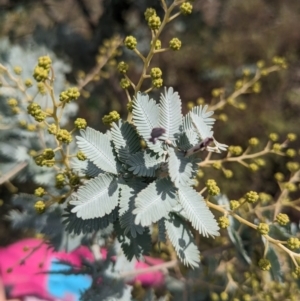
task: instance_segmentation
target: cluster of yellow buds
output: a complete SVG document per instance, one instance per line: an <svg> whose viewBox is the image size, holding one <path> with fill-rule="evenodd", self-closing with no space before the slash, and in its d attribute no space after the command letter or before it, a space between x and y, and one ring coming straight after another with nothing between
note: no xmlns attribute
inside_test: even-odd
<svg viewBox="0 0 300 301"><path fill-rule="evenodd" d="M64 129L60 129L56 135L57 140L61 141L61 142L69 144L70 143L71 143L73 138L71 134L68 130Z"/></svg>
<svg viewBox="0 0 300 301"><path fill-rule="evenodd" d="M102 118L102 122L106 125L110 125L113 122L115 122L119 120L120 118L120 116L118 112L117 111L113 111L111 112L107 115L106 115Z"/></svg>
<svg viewBox="0 0 300 301"><path fill-rule="evenodd" d="M218 224L221 229L225 229L229 227L230 223L228 217L224 216L220 216L222 217L219 217L218 222Z"/></svg>
<svg viewBox="0 0 300 301"><path fill-rule="evenodd" d="M169 43L169 47L170 49L175 51L180 50L182 44L180 40L178 38L175 38L171 39Z"/></svg>
<svg viewBox="0 0 300 301"><path fill-rule="evenodd" d="M272 61L273 61L274 64L277 65L283 69L286 69L288 65L287 64L286 59L283 57L275 56Z"/></svg>
<svg viewBox="0 0 300 301"><path fill-rule="evenodd" d="M259 142L258 138L254 137L253 137L251 138L250 138L248 142L249 144L249 145L253 146L257 146L259 143Z"/></svg>
<svg viewBox="0 0 300 301"><path fill-rule="evenodd" d="M46 118L46 114L43 110L42 112L41 106L34 102L31 102L27 107L27 112L38 122L42 122Z"/></svg>
<svg viewBox="0 0 300 301"><path fill-rule="evenodd" d="M49 56L43 56L38 58L38 64L35 68L33 74L33 76L37 82L41 82L46 80L48 77L52 61L51 60Z"/></svg>
<svg viewBox="0 0 300 301"><path fill-rule="evenodd" d="M156 67L154 68L152 68L150 72L151 80L152 78L152 83L154 87L159 88L163 85L163 79L161 78L162 74L162 72L160 68Z"/></svg>
<svg viewBox="0 0 300 301"><path fill-rule="evenodd" d="M210 179L206 181L206 185L208 192L208 194L214 196L219 194L220 193L220 189L217 185L216 181L212 179Z"/></svg>
<svg viewBox="0 0 300 301"><path fill-rule="evenodd" d="M261 270L265 271L269 271L271 268L271 264L269 260L265 258L263 258L259 260L258 265L259 266Z"/></svg>
<svg viewBox="0 0 300 301"><path fill-rule="evenodd" d="M68 103L79 98L80 94L80 93L77 87L72 87L74 88L69 88L65 91L61 92L59 96L59 99L61 102Z"/></svg>
<svg viewBox="0 0 300 301"><path fill-rule="evenodd" d="M299 170L300 168L300 166L298 162L287 162L286 166L289 171L291 172L295 172Z"/></svg>
<svg viewBox="0 0 300 301"><path fill-rule="evenodd" d="M35 195L39 197L40 197L44 196L46 192L45 192L44 188L40 187L39 186L36 190L35 188L34 195Z"/></svg>
<svg viewBox="0 0 300 301"><path fill-rule="evenodd" d="M126 78L122 78L120 82L120 84L121 88L125 90L129 88L130 86L130 81Z"/></svg>
<svg viewBox="0 0 300 301"><path fill-rule="evenodd" d="M9 99L8 99L7 103L10 107L13 113L16 114L20 113L20 108L18 106L18 102L15 98L11 98Z"/></svg>
<svg viewBox="0 0 300 301"><path fill-rule="evenodd" d="M45 149L41 155L37 156L34 158L35 162L38 166L42 166L51 167L54 165L55 161L54 159L55 155L54 151L52 149L48 148L46 149Z"/></svg>
<svg viewBox="0 0 300 301"><path fill-rule="evenodd" d="M235 209L239 208L240 204L239 201L235 200L231 200L230 203L230 208L231 210L235 210Z"/></svg>
<svg viewBox="0 0 300 301"><path fill-rule="evenodd" d="M85 129L87 126L87 121L85 119L81 118L77 118L74 122L75 127L78 129Z"/></svg>
<svg viewBox="0 0 300 301"><path fill-rule="evenodd" d="M265 223L260 223L257 228L257 230L260 234L265 235L267 235L269 232L269 225Z"/></svg>
<svg viewBox="0 0 300 301"><path fill-rule="evenodd" d="M293 250L296 249L300 248L300 240L296 237L292 237L288 239L287 242L288 247Z"/></svg>
<svg viewBox="0 0 300 301"><path fill-rule="evenodd" d="M56 183L56 187L59 188L59 189L64 187L65 183L65 175L61 173L58 173L55 178Z"/></svg>
<svg viewBox="0 0 300 301"><path fill-rule="evenodd" d="M133 50L135 49L137 45L137 41L135 37L131 36L127 36L124 41L124 44L128 49Z"/></svg>
<svg viewBox="0 0 300 301"><path fill-rule="evenodd" d="M193 7L191 3L189 2L185 2L180 6L180 10L183 15L188 15L192 13Z"/></svg>
<svg viewBox="0 0 300 301"><path fill-rule="evenodd" d="M120 73L124 74L128 71L129 67L128 64L123 61L122 61L118 64L117 68Z"/></svg>
<svg viewBox="0 0 300 301"><path fill-rule="evenodd" d="M283 226L287 225L290 221L290 220L287 214L281 213L279 213L276 217L275 221L280 225Z"/></svg>
<svg viewBox="0 0 300 301"><path fill-rule="evenodd" d="M78 151L76 155L77 158L81 161L85 161L87 158L85 154L81 151Z"/></svg>
<svg viewBox="0 0 300 301"><path fill-rule="evenodd" d="M244 197L247 202L250 203L256 203L254 202L258 201L259 197L258 193L254 191L250 191L246 193Z"/></svg>
<svg viewBox="0 0 300 301"><path fill-rule="evenodd" d="M240 146L229 146L228 151L229 153L235 156L239 156L243 151L242 147Z"/></svg>
<svg viewBox="0 0 300 301"><path fill-rule="evenodd" d="M44 212L46 208L46 206L43 200L40 200L36 202L34 206L34 207L36 211L36 212L40 214Z"/></svg>
<svg viewBox="0 0 300 301"><path fill-rule="evenodd" d="M156 10L152 8L147 8L144 14L145 18L148 23L149 28L151 28L153 30L158 30L161 25L161 21L159 16L157 16L156 11Z"/></svg>

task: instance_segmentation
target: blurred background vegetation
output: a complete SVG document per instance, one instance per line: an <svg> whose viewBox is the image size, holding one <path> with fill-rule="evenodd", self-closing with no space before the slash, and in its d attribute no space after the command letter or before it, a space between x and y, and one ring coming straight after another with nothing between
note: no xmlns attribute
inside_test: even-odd
<svg viewBox="0 0 300 301"><path fill-rule="evenodd" d="M182 49L177 52L168 52L157 55L152 62L152 67L159 66L163 72L164 85L174 87L185 104L184 110L186 113L189 101L196 104L198 98L203 98L207 104L216 103L218 99L212 96L212 89L222 88L227 96L234 90L236 81L243 76L243 70L247 69L254 75L257 62L262 60L270 65L274 56L286 57L288 69L273 73L261 79L261 88L256 93L240 96L238 100L246 105L243 110L227 105L222 111L218 111L216 116L222 113L227 115L228 121L219 120L216 124L215 136L218 141L231 145L239 145L246 149L249 138L254 137L261 139L259 147L263 148L271 132L279 133L282 142L288 133L293 132L300 136L299 118L300 114L300 33L299 29L300 1L266 0L195 0L193 13L187 17L182 16L167 26L161 37L162 45L168 45L169 40L175 36L182 40ZM149 7L156 8L158 15L163 16L159 1L115 0L0 0L0 37L8 37L12 44L23 45L32 41L46 46L71 65L73 70L68 74L68 81L74 86L96 66L99 55L105 52L104 42L116 35L123 37L133 34L138 40L138 48L143 54L148 50L151 33L144 18L144 11ZM127 115L127 98L119 83L121 77L117 72L117 63L124 59L130 66L128 76L134 81L140 77L141 63L138 57L128 50L122 49L118 56L109 60L102 73L84 87L79 103L79 116L87 119L89 126L101 130L109 128L102 123L102 116L116 109L124 119ZM215 177L222 192L228 195L229 199L239 198L249 190L268 193L275 197L278 190L273 174L279 171L287 174L285 167L287 159L268 155L267 165L254 173L242 166L232 163L226 166L234 171L233 177L227 180L219 170L204 170L204 179ZM25 184L14 183L23 192L32 193L33 188ZM7 188L0 186L0 192L4 195L8 194ZM295 141L289 147L299 149L299 142ZM299 214L294 214L295 221L299 222ZM154 95L162 91L155 90Z"/></svg>

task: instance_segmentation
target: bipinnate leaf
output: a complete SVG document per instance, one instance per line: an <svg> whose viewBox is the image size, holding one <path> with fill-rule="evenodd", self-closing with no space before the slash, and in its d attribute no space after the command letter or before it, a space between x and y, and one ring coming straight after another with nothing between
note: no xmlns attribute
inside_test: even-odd
<svg viewBox="0 0 300 301"><path fill-rule="evenodd" d="M168 219L165 220L165 223L167 234L171 242L174 247L179 258L184 264L193 268L199 266L200 260L200 253L193 239L189 229L185 226L180 218L174 214L170 214Z"/></svg>
<svg viewBox="0 0 300 301"><path fill-rule="evenodd" d="M211 236L219 236L219 227L213 215L207 206L202 196L196 191L191 187L186 186L182 186L178 191L179 201L184 209L190 222L191 222L193 227L201 234L206 237Z"/></svg>
<svg viewBox="0 0 300 301"><path fill-rule="evenodd" d="M208 126L213 126L215 122L215 119L210 117L211 116L214 114L214 111L207 111L208 107L208 105L203 106L201 105L199 106L193 107L191 111L183 118L183 130L185 131L189 130L193 130L194 128L191 116L191 114L193 114L197 116Z"/></svg>
<svg viewBox="0 0 300 301"><path fill-rule="evenodd" d="M165 243L166 241L166 233L165 218L160 219L157 223L158 227L158 241L161 242Z"/></svg>
<svg viewBox="0 0 300 301"><path fill-rule="evenodd" d="M139 92L136 98L133 103L133 111L132 111L134 123L139 133L145 141L150 149L157 153L162 153L161 145L161 141L157 141L154 145L154 143L150 142L152 129L158 127L159 106L153 99L149 99L149 96Z"/></svg>
<svg viewBox="0 0 300 301"><path fill-rule="evenodd" d="M128 165L130 166L128 170L134 172L132 173L138 176L149 177L154 177L155 175L155 171L160 165L163 161L163 157L157 154L150 150L145 150L147 151L142 151L137 153L130 156L127 162Z"/></svg>
<svg viewBox="0 0 300 301"><path fill-rule="evenodd" d="M129 159L130 155L135 153L139 151L141 148L140 143L140 139L137 133L132 124L127 123L129 122L124 122L120 119L117 124L115 123L112 124L111 134L115 149L118 154L119 159L124 163Z"/></svg>
<svg viewBox="0 0 300 301"><path fill-rule="evenodd" d="M181 100L178 93L174 91L172 87L168 88L170 89L165 88L165 94L161 94L160 103L159 126L165 130L165 132L160 139L165 140L175 141L180 130L182 123L181 104Z"/></svg>
<svg viewBox="0 0 300 301"><path fill-rule="evenodd" d="M125 212L129 210L129 203L131 199L135 199L135 198L139 192L146 188L147 184L141 181L137 178L133 178L135 179L131 179L128 181L123 180L125 179L119 179L118 186L120 190L119 199L119 214L120 216L124 214Z"/></svg>
<svg viewBox="0 0 300 301"><path fill-rule="evenodd" d="M136 216L135 223L144 226L149 226L167 215L171 210L177 203L175 187L174 187L172 182L167 178L163 178L151 183L143 190L137 195L135 203L136 208L133 212Z"/></svg>
<svg viewBox="0 0 300 301"><path fill-rule="evenodd" d="M170 147L169 150L169 157L168 166L169 176L177 188L181 185L185 186L191 184L191 179L193 171L193 164L188 157L185 157L183 152L175 152L174 148Z"/></svg>
<svg viewBox="0 0 300 301"><path fill-rule="evenodd" d="M80 233L86 234L98 231L101 229L102 230L106 228L116 220L118 216L118 211L116 207L111 213L100 218L87 219L83 220L84 219L78 218L75 214L71 212L71 208L66 208L66 212L63 216L64 220L63 219L63 224L66 224L65 230L69 233L73 233L77 235L82 234Z"/></svg>
<svg viewBox="0 0 300 301"><path fill-rule="evenodd" d="M213 137L213 135L212 126L206 124L203 119L199 116L193 113L190 113L190 116L193 124L200 139L203 140L206 138Z"/></svg>
<svg viewBox="0 0 300 301"><path fill-rule="evenodd" d="M129 209L122 215L120 217L120 224L121 226L124 230L124 234L126 234L130 232L132 238L136 238L137 236L137 234L142 234L144 230L144 228L140 225L135 224L135 215L133 214L134 204L134 198L131 198L128 205L129 205Z"/></svg>
<svg viewBox="0 0 300 301"><path fill-rule="evenodd" d="M76 136L78 148L87 156L87 158L91 161L99 168L102 170L117 175L117 162L113 150L110 139L107 135L88 127L86 129L81 131L81 136Z"/></svg>
<svg viewBox="0 0 300 301"><path fill-rule="evenodd" d="M110 213L118 204L118 198L119 194L117 180L114 176L107 174L100 174L98 177L88 181L85 185L80 187L77 192L73 196L73 200L70 201L70 204L75 206L72 210L73 213L76 213L77 217L84 219L90 219L102 217Z"/></svg>
<svg viewBox="0 0 300 301"><path fill-rule="evenodd" d="M124 229L124 234L131 233L131 237L135 238L139 234L143 234L144 228L140 225L136 225L134 219L135 221L135 215L133 214L134 206L134 201L136 196L140 191L146 187L146 184L140 181L132 180L125 182L124 180L120 180L118 185L120 189L119 212L119 219L121 227Z"/></svg>

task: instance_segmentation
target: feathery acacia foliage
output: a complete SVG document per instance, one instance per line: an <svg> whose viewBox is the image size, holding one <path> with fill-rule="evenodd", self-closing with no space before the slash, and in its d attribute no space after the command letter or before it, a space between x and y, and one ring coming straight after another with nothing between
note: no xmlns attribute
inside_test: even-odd
<svg viewBox="0 0 300 301"><path fill-rule="evenodd" d="M218 143L213 136L212 126L215 120L211 118L212 112L207 112L207 107L198 106L184 118L181 113L181 101L177 92L169 87L161 97L160 103L139 92L133 104L133 124L126 122L113 123L111 132L103 134L90 128L81 131L81 136L77 136L77 145L87 158L103 171L96 177L88 181L82 186L71 197L72 212L82 219L93 223L93 219L106 218L115 208L119 208L119 215L120 225L126 235L130 233L132 238L136 238L137 233L142 234L144 227L150 227L153 223L165 221L167 233L180 259L185 263L195 267L199 262L199 253L194 251L186 252L184 256L180 240L184 238L186 246L192 246L191 234L186 234L180 239L183 230L188 231L185 225L188 220L200 234L207 236L214 236L219 235L217 222L201 196L193 187L193 179L198 169L193 156L188 156L189 149L181 149L181 142L185 136L188 140L191 135L185 131L193 133L194 139L188 142L191 149L203 144L204 140L208 138L216 144L213 146L205 145L208 150L219 152L226 149L226 145ZM162 128L156 140L152 141L153 131L158 128ZM140 143L141 137L146 143L147 147L141 150Z"/></svg>

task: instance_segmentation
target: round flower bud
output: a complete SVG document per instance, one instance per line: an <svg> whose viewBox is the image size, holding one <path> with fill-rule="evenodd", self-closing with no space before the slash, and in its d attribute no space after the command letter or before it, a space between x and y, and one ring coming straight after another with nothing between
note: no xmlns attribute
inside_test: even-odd
<svg viewBox="0 0 300 301"><path fill-rule="evenodd" d="M181 46L181 42L178 38L174 38L170 40L169 45L170 49L174 50L175 51L180 50Z"/></svg>
<svg viewBox="0 0 300 301"><path fill-rule="evenodd" d="M47 160L50 160L54 158L55 156L55 154L53 150L54 149L48 148L44 150L42 154L43 158Z"/></svg>
<svg viewBox="0 0 300 301"><path fill-rule="evenodd" d="M46 206L43 200L40 200L36 202L34 206L35 209L37 213L41 214L42 213L45 211Z"/></svg>
<svg viewBox="0 0 300 301"><path fill-rule="evenodd" d="M243 85L243 81L242 80L238 80L237 82L236 80L235 87L236 90L240 89Z"/></svg>
<svg viewBox="0 0 300 301"><path fill-rule="evenodd" d="M56 135L57 140L59 140L60 141L68 144L68 143L72 142L73 137L72 136L70 132L64 129L60 129Z"/></svg>
<svg viewBox="0 0 300 301"><path fill-rule="evenodd" d="M41 109L40 105L36 104L38 103L32 102L27 106L27 110L28 114L29 114L34 117L36 113L40 112L41 110Z"/></svg>
<svg viewBox="0 0 300 301"><path fill-rule="evenodd" d="M124 41L124 44L128 49L133 50L135 49L137 45L137 41L135 37L131 36L127 36Z"/></svg>
<svg viewBox="0 0 300 301"><path fill-rule="evenodd" d="M38 122L41 122L45 120L46 116L47 116L46 113L41 110L37 110L34 116L33 115L34 119Z"/></svg>
<svg viewBox="0 0 300 301"><path fill-rule="evenodd" d="M240 203L239 202L235 200L231 200L230 203L230 209L233 210L234 210L240 207Z"/></svg>
<svg viewBox="0 0 300 301"><path fill-rule="evenodd" d="M215 162L212 164L212 167L218 170L220 170L222 166L221 162L217 162L219 161Z"/></svg>
<svg viewBox="0 0 300 301"><path fill-rule="evenodd" d="M19 66L15 66L13 69L14 73L17 75L21 75L22 71L22 68Z"/></svg>
<svg viewBox="0 0 300 301"><path fill-rule="evenodd" d="M187 15L192 13L192 11L193 7L191 3L187 2L185 2L180 6L180 10L183 15Z"/></svg>
<svg viewBox="0 0 300 301"><path fill-rule="evenodd" d="M115 122L119 120L120 118L120 116L118 112L117 111L113 111L111 112L107 115L106 115L102 118L102 122L106 125L110 125L113 122Z"/></svg>
<svg viewBox="0 0 300 301"><path fill-rule="evenodd" d="M243 149L239 146L229 146L228 151L229 153L235 156L239 156L241 153L242 155Z"/></svg>
<svg viewBox="0 0 300 301"><path fill-rule="evenodd" d="M273 149L272 147L273 151L278 152L280 152L282 148L281 144L277 143L274 143L273 145Z"/></svg>
<svg viewBox="0 0 300 301"><path fill-rule="evenodd" d="M300 166L298 162L287 162L286 166L289 171L291 172L295 172L299 170Z"/></svg>
<svg viewBox="0 0 300 301"><path fill-rule="evenodd" d="M128 71L129 67L129 65L123 61L122 61L118 64L117 68L120 73L124 74Z"/></svg>
<svg viewBox="0 0 300 301"><path fill-rule="evenodd" d="M43 82L39 82L37 85L38 90L41 95L46 95L47 93L46 87L44 83Z"/></svg>
<svg viewBox="0 0 300 301"><path fill-rule="evenodd" d="M283 226L287 225L290 221L290 220L287 214L281 213L279 213L276 217L276 222L282 226Z"/></svg>
<svg viewBox="0 0 300 301"><path fill-rule="evenodd" d="M49 73L49 70L39 66L36 66L33 73L33 76L36 81L39 82L45 81L48 77Z"/></svg>
<svg viewBox="0 0 300 301"><path fill-rule="evenodd" d="M261 83L259 82L257 82L253 84L252 88L253 92L257 94L261 92Z"/></svg>
<svg viewBox="0 0 300 301"><path fill-rule="evenodd" d="M293 133L289 133L287 136L287 139L291 141L295 141L297 139L297 135Z"/></svg>
<svg viewBox="0 0 300 301"><path fill-rule="evenodd" d="M120 84L121 88L125 90L129 88L130 86L130 81L128 79L124 78L122 78L120 82Z"/></svg>
<svg viewBox="0 0 300 301"><path fill-rule="evenodd" d="M264 258L263 258L259 260L258 265L259 266L261 270L265 271L269 271L271 268L271 264L269 260Z"/></svg>
<svg viewBox="0 0 300 301"><path fill-rule="evenodd" d="M259 144L259 140L255 137L251 137L253 138L249 139L248 143L249 141L249 145L254 146L258 145Z"/></svg>
<svg viewBox="0 0 300 301"><path fill-rule="evenodd" d="M233 177L233 172L232 171L228 169L224 169L223 172L225 177L228 178L228 179Z"/></svg>
<svg viewBox="0 0 300 301"><path fill-rule="evenodd" d="M208 194L212 196L215 196L220 194L220 189L219 187L215 185L216 186L210 186L208 189Z"/></svg>
<svg viewBox="0 0 300 301"><path fill-rule="evenodd" d="M68 103L79 98L80 94L80 93L77 87L73 87L68 89L67 90L60 93L59 100L62 102Z"/></svg>
<svg viewBox="0 0 300 301"><path fill-rule="evenodd" d="M149 18L156 15L156 10L152 8L147 8L144 14L146 20L147 22Z"/></svg>
<svg viewBox="0 0 300 301"><path fill-rule="evenodd" d="M50 69L52 62L51 58L48 56L42 56L38 58L38 66L48 70L49 69Z"/></svg>
<svg viewBox="0 0 300 301"><path fill-rule="evenodd" d="M160 40L156 40L155 45L155 50L157 50L161 49L161 41Z"/></svg>
<svg viewBox="0 0 300 301"><path fill-rule="evenodd" d="M284 179L285 178L283 174L279 172L278 172L274 174L274 178L279 182L282 182Z"/></svg>
<svg viewBox="0 0 300 301"><path fill-rule="evenodd" d="M221 216L220 218L219 216L218 223L219 227L223 229L226 229L230 224L229 219L225 216Z"/></svg>
<svg viewBox="0 0 300 301"><path fill-rule="evenodd" d="M64 186L65 178L64 174L60 173L56 175L55 179L56 183L56 187L59 188L63 188Z"/></svg>
<svg viewBox="0 0 300 301"><path fill-rule="evenodd" d="M24 83L27 88L30 88L33 84L31 79L26 79Z"/></svg>
<svg viewBox="0 0 300 301"><path fill-rule="evenodd" d="M224 121L222 122L226 122L228 120L228 116L225 114L223 113L219 115L219 120Z"/></svg>
<svg viewBox="0 0 300 301"><path fill-rule="evenodd" d="M272 200L272 196L266 193L262 192L260 193L259 194L259 198L262 203L266 203Z"/></svg>
<svg viewBox="0 0 300 301"><path fill-rule="evenodd" d="M274 142L278 141L279 137L277 133L272 133L269 135L269 139Z"/></svg>
<svg viewBox="0 0 300 301"><path fill-rule="evenodd" d="M150 75L152 79L156 79L161 78L162 74L162 73L161 69L156 67L157 68L151 68Z"/></svg>
<svg viewBox="0 0 300 301"><path fill-rule="evenodd" d="M77 158L81 161L85 161L87 158L85 154L81 151L79 151L76 155Z"/></svg>
<svg viewBox="0 0 300 301"><path fill-rule="evenodd" d="M300 247L300 243L299 239L295 237L292 237L288 239L287 242L288 247L293 250L296 249L298 249Z"/></svg>
<svg viewBox="0 0 300 301"><path fill-rule="evenodd" d="M28 124L27 126L27 130L33 132L34 130L35 132L37 128L35 124Z"/></svg>
<svg viewBox="0 0 300 301"><path fill-rule="evenodd" d="M261 69L265 66L265 62L263 60L259 60L256 64L259 69Z"/></svg>
<svg viewBox="0 0 300 301"><path fill-rule="evenodd" d="M14 98L10 98L9 100L8 98L7 104L11 107L16 107L18 105L18 101Z"/></svg>
<svg viewBox="0 0 300 301"><path fill-rule="evenodd" d="M289 183L286 183L284 184L284 188L288 190L289 192L293 192L297 191L297 187L295 183L287 182Z"/></svg>
<svg viewBox="0 0 300 301"><path fill-rule="evenodd" d="M296 151L293 149L287 149L286 154L287 156L292 158L296 156Z"/></svg>
<svg viewBox="0 0 300 301"><path fill-rule="evenodd" d="M221 291L220 296L221 301L227 301L229 297L227 292L222 292Z"/></svg>
<svg viewBox="0 0 300 301"><path fill-rule="evenodd" d="M249 167L249 168L252 172L256 172L259 168L259 166L258 165L254 163L250 163L248 167Z"/></svg>
<svg viewBox="0 0 300 301"><path fill-rule="evenodd" d="M132 112L133 108L133 101L129 101L126 106L128 111L131 112Z"/></svg>
<svg viewBox="0 0 300 301"><path fill-rule="evenodd" d="M45 191L44 188L40 187L39 186L36 190L35 188L34 195L40 197L41 197L45 195Z"/></svg>
<svg viewBox="0 0 300 301"><path fill-rule="evenodd" d="M265 223L260 223L257 228L257 230L260 234L265 235L267 235L269 232L269 225Z"/></svg>
<svg viewBox="0 0 300 301"><path fill-rule="evenodd" d="M160 17L156 15L153 15L149 17L148 20L148 25L152 30L156 30L159 29L160 25L161 27L161 22Z"/></svg>
<svg viewBox="0 0 300 301"><path fill-rule="evenodd" d="M259 194L258 196L257 192L253 191L248 191L250 192L246 193L244 197L245 197L246 201L250 203L255 203L259 198Z"/></svg>
<svg viewBox="0 0 300 301"><path fill-rule="evenodd" d="M157 88L158 88L162 87L163 83L163 79L160 78L152 80L152 85Z"/></svg>
<svg viewBox="0 0 300 301"><path fill-rule="evenodd" d="M87 126L87 121L85 119L81 118L77 118L74 122L75 127L78 129L85 129Z"/></svg>
<svg viewBox="0 0 300 301"><path fill-rule="evenodd" d="M50 134L56 135L57 130L57 126L55 124L51 124L48 128L49 129L47 129Z"/></svg>
<svg viewBox="0 0 300 301"><path fill-rule="evenodd" d="M297 278L300 278L300 267L298 267L300 266L296 267L294 272Z"/></svg>

